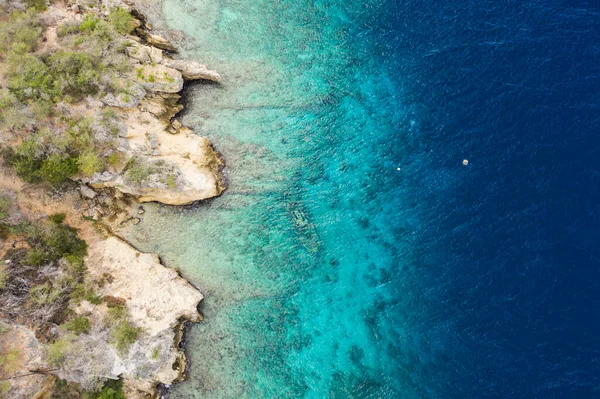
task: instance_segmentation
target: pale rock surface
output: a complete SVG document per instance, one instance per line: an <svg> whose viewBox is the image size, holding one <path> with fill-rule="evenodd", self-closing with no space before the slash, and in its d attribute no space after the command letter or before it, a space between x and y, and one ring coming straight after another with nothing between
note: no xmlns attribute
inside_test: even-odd
<svg viewBox="0 0 600 399"><path fill-rule="evenodd" d="M6 367L0 368L0 380L3 380L20 375L30 374L30 370L48 369L42 344L37 340L33 332L24 326L20 325L13 325L7 326L0 322L0 327L7 329L0 336L0 355L7 356L12 351L12 357L17 356L16 362L11 361L11 372L7 373ZM24 377L10 379L10 387L4 397L13 399L48 398L53 384L53 380L51 376L40 374L35 374Z"/></svg>
<svg viewBox="0 0 600 399"><path fill-rule="evenodd" d="M210 70L207 66L193 61L167 59L163 60L163 65L180 71L186 80L199 80L201 79L216 82L220 82L221 78L218 72L214 70Z"/></svg>
<svg viewBox="0 0 600 399"><path fill-rule="evenodd" d="M150 44L150 45L166 51L177 52L177 48L170 43L166 38L159 34L152 34L145 31L141 29L136 29L136 33Z"/></svg>
<svg viewBox="0 0 600 399"><path fill-rule="evenodd" d="M183 205L218 195L223 191L218 174L222 162L207 138L195 135L189 128L181 127L173 134L167 133L166 128L172 126L164 121L170 119L169 110L159 97L148 101L144 99L143 106L127 112L125 121L127 128L125 138L128 144L127 157L121 165L123 169L128 159L135 158L137 162L153 166L158 172L149 176L143 184L134 184L125 169L116 170L112 173L95 174L89 183L95 188L114 187L120 191L134 196L141 202L155 201L172 205ZM171 184L167 184L166 175L171 175Z"/></svg>
<svg viewBox="0 0 600 399"><path fill-rule="evenodd" d="M159 383L170 384L180 379L185 367L185 355L176 345L176 329L183 320L198 322L202 319L196 307L203 298L202 294L174 271L162 265L157 255L140 252L125 242L115 237L96 241L89 246L86 262L91 280L104 278L106 282L97 293L102 296L110 296L124 300L130 322L136 327L140 327L142 331L137 340L126 353L119 353L110 343L110 331L103 327L108 308L103 304L95 306L84 300L74 311L91 319L93 327L89 334L82 334L69 344L69 351L57 375L61 378L80 383L85 387L92 387L98 384L100 378L116 379L120 377L124 379L128 399L152 397Z"/></svg>
<svg viewBox="0 0 600 399"><path fill-rule="evenodd" d="M135 67L135 81L148 91L154 92L177 93L182 90L184 81L181 72L175 69L159 64L154 65L141 65Z"/></svg>
<svg viewBox="0 0 600 399"><path fill-rule="evenodd" d="M92 275L107 273L111 275L113 281L105 284L100 291L101 295L109 295L125 299L127 308L130 312L130 319L137 327L142 327L147 335L152 336L158 335L175 327L181 318L192 321L200 321L200 316L196 307L203 298L202 294L177 274L175 270L163 266L157 255L138 252L130 245L115 237L111 237L99 242L90 248L87 265Z"/></svg>

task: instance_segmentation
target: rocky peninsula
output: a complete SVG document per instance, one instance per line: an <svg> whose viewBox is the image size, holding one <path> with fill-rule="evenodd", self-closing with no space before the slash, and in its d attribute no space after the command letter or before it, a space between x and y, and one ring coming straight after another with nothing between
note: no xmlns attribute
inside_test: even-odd
<svg viewBox="0 0 600 399"><path fill-rule="evenodd" d="M203 295L175 271L162 265L158 255L142 253L118 236L119 228L143 218L143 202L154 201L169 205L184 205L219 195L224 189L222 170L225 164L208 139L198 136L175 118L183 108L179 101L186 80L221 81L218 73L199 63L171 58L176 49L163 36L153 31L135 4L116 1L54 1L30 0L0 2L0 144L3 156L0 177L0 398L157 398L159 387L183 380L187 361L180 345L184 322L202 320L197 308Z"/></svg>

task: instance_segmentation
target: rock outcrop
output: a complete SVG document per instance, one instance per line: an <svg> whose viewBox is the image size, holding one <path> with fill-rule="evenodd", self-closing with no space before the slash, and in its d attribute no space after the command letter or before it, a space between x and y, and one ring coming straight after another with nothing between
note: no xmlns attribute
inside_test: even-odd
<svg viewBox="0 0 600 399"><path fill-rule="evenodd" d="M129 399L152 397L158 384L170 384L179 379L185 368L185 355L177 346L175 335L182 321L201 321L197 307L203 296L176 272L162 265L157 255L140 252L114 236L91 245L86 263L89 270L89 279L94 280L102 279L104 283L98 294L111 299L104 302L124 304L132 324L142 330L139 338L126 353L121 353L111 346L102 329L107 313L106 304L94 305L84 300L75 311L91 319L94 327L91 333L81 335L71 342L72 347L82 349L68 354L57 376L88 386L93 385L98 376L116 379L120 377L125 380ZM81 364L82 351L96 360L93 373L89 371L89 358L85 364Z"/></svg>
<svg viewBox="0 0 600 399"><path fill-rule="evenodd" d="M155 201L172 205L183 205L219 195L224 189L222 174L223 162L208 140L196 135L191 129L172 125L172 119L184 108L179 102L185 81L198 80L221 82L221 77L217 72L198 62L172 59L166 51L174 52L175 48L163 36L146 31L147 21L137 20L136 36L126 36L121 39L125 47L126 59L131 65L130 72L115 76L110 90L99 101L89 101L85 107L77 112L92 115L100 115L106 106L117 108L116 114L126 127L126 131L120 133L117 151L120 162L109 166L106 170L91 177L76 176L76 180L89 184L95 188L112 187L126 194L134 196L142 202ZM45 14L58 25L76 25L83 20L83 15L58 4L50 6ZM48 51L60 51L60 43L57 39L56 26L50 26L45 34L44 49ZM137 176L131 173L134 160L137 166ZM142 16L137 10L132 14Z"/></svg>
<svg viewBox="0 0 600 399"><path fill-rule="evenodd" d="M222 176L223 161L208 139L197 135L174 118L182 109L180 93L186 80L205 80L220 82L221 76L200 63L171 59L166 52L176 52L175 48L165 37L144 30L148 25L137 11L133 10L139 17L135 25L136 35L118 39L127 44L125 60L131 64L131 71L120 73L100 98L89 97L65 108L65 113L84 115L93 123L102 120L94 118L108 110L111 115L111 128L91 130L98 140L114 141L117 145L96 155L117 160L106 161L107 169L90 177L74 176L80 187L49 197L46 189L26 184L11 171L0 165L0 189L12 190L20 207L32 219L63 212L70 225L77 228L88 245L85 280L104 300L99 305L83 300L79 305L69 304L69 318L75 314L90 319L91 331L76 335L54 324L52 335L46 342L64 338L68 343L60 361L49 364L46 348L27 327L14 325L3 331L1 326L0 355L14 347L20 351L20 360L15 366L19 371L40 370L41 374L32 375L28 383L16 382L8 387L11 398L44 398L51 394L55 376L79 384L86 389L97 389L104 379L123 378L128 399L156 398L158 384L169 384L182 380L186 357L178 346L184 321L201 321L197 307L203 295L174 271L163 266L157 255L142 253L120 239L112 236L108 224L138 220L142 212L115 211L117 200L127 204L131 198L123 198L125 193L142 202L153 201L174 205L182 205L219 195L223 191ZM102 2L81 2L70 7L60 2L51 4L45 14L53 23L47 29L40 52L52 52L62 50L56 27L66 24L76 26L83 21L83 11L102 15ZM116 349L114 336L108 321L111 317L109 307L116 304L125 310L127 322L140 331L139 338L125 351ZM110 238L102 237L82 215L97 221L96 227L104 226ZM119 5L119 0L110 0L111 6ZM0 374L0 380L12 377Z"/></svg>
<svg viewBox="0 0 600 399"><path fill-rule="evenodd" d="M181 72L185 80L208 80L214 82L220 82L221 78L217 71L211 70L205 65L192 61L176 60L167 58L163 60L163 64L168 67L173 68Z"/></svg>
<svg viewBox="0 0 600 399"><path fill-rule="evenodd" d="M221 79L218 73L197 62L172 59L162 51L167 46L155 35L141 34L148 43L163 43L159 46L154 47L132 40L128 41L127 53L133 68L131 75L120 82L121 92L107 94L102 100L105 104L124 109L119 114L126 126L126 132L120 135L123 144L119 147L121 162L103 173L99 173L88 179L80 179L95 188L111 187L135 197L142 202L154 201L172 205L183 205L219 195L224 189L221 174L224 162L207 139L196 135L191 129L183 126L177 121L172 123L174 116L184 108L178 103L185 80L207 80L218 83Z"/></svg>

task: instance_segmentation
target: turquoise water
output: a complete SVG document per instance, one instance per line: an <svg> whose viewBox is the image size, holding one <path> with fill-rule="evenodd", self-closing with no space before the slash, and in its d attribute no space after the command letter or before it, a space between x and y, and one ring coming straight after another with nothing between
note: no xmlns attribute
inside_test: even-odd
<svg viewBox="0 0 600 399"><path fill-rule="evenodd" d="M598 10L560 1L539 2L456 1L252 0L164 0L162 11L167 29L180 30L182 56L205 63L223 74L223 85L192 85L183 122L211 140L227 161L229 188L222 196L184 210L149 204L143 222L129 232L131 240L144 250L156 252L203 291L205 321L189 330L187 346L191 364L189 380L172 388L167 398L420 398L597 397L600 350L597 339L598 279L597 152L598 66Z"/></svg>
<svg viewBox="0 0 600 399"><path fill-rule="evenodd" d="M173 388L169 398L216 397L322 397L326 393L345 398L350 390L376 396L389 396L397 386L385 364L397 361L386 357L387 339L381 339L374 320L387 300L391 269L396 266L399 244L385 238L389 213L398 218L405 210L393 192L379 193L380 182L398 174L397 164L406 162L386 154L390 124L412 126L403 114L400 91L381 68L370 64L370 49L349 45L358 13L369 12L368 8L332 2L308 2L202 1L166 1L163 8L168 26L186 32L182 55L208 64L224 75L223 86L193 86L183 122L210 138L228 162L229 190L221 197L180 213L164 207L153 207L146 215L136 238L149 244L202 289L206 297L203 307L206 321L191 330L188 345L192 363L189 381ZM401 301L408 306L418 306L419 301L407 294ZM400 331L394 346L411 339L406 331ZM408 274L404 284L411 284Z"/></svg>

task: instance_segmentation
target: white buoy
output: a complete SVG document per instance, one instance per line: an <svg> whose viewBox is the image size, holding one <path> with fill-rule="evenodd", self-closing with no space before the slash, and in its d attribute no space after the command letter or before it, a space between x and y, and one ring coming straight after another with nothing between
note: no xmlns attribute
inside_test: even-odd
<svg viewBox="0 0 600 399"><path fill-rule="evenodd" d="M467 166L469 162L467 159L464 159L462 162L463 166Z"/></svg>
<svg viewBox="0 0 600 399"><path fill-rule="evenodd" d="M399 167L398 166L397 171L400 171L402 169Z"/></svg>

